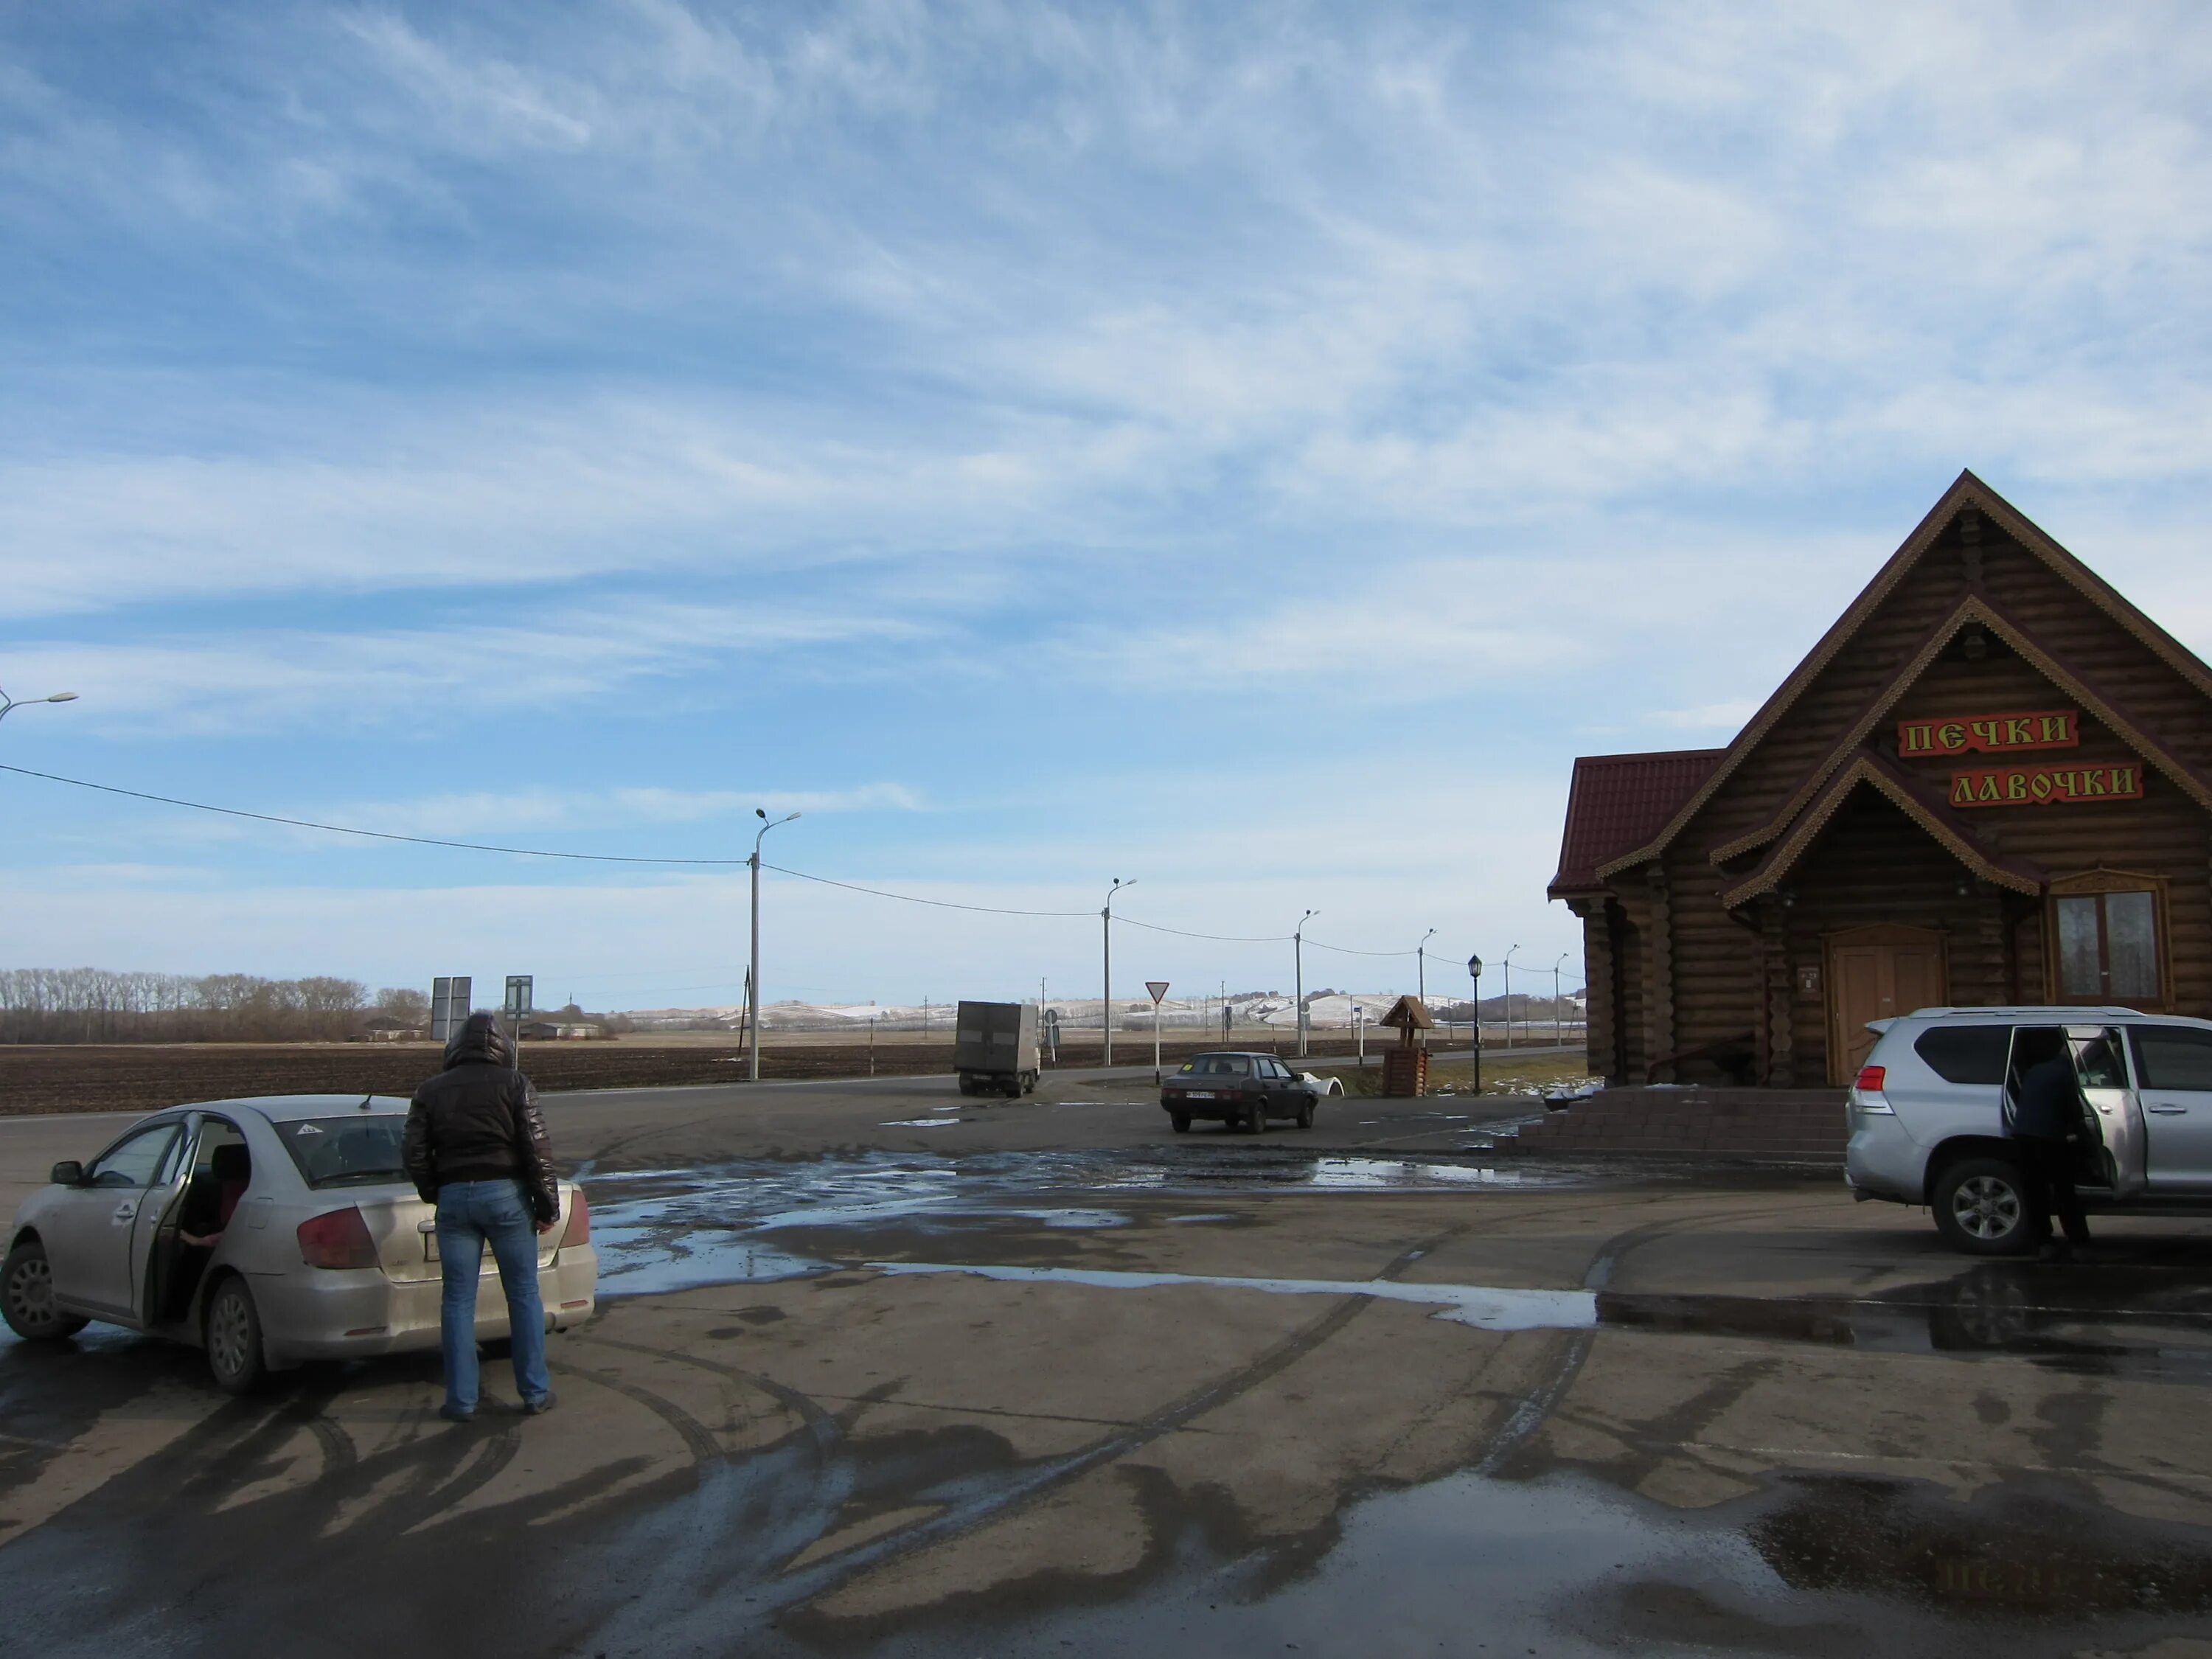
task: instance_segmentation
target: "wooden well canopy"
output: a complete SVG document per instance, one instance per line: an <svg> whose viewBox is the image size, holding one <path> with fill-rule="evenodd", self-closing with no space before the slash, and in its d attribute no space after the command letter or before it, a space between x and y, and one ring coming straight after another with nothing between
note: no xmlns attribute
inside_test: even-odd
<svg viewBox="0 0 2212 1659"><path fill-rule="evenodd" d="M1865 1022L1923 1006L2069 1003L2212 1016L2212 670L1972 473L1964 472L1733 742L1723 749L1583 757L1576 763L1559 870L1550 888L1584 923L1591 1066L1609 1079L1816 1085L1847 1082L1872 1040Z"/></svg>

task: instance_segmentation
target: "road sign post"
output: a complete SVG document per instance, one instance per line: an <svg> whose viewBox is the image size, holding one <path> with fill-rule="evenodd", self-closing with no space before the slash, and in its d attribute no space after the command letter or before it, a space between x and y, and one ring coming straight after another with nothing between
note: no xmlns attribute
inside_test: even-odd
<svg viewBox="0 0 2212 1659"><path fill-rule="evenodd" d="M521 1040L520 1029L524 1017L532 1011L534 1000L534 977L531 975L511 975L506 977L503 1011L511 1025L511 1036L519 1067Z"/></svg>
<svg viewBox="0 0 2212 1659"><path fill-rule="evenodd" d="M1169 981L1146 981L1146 988L1152 997L1153 1006L1152 1022L1155 1052L1155 1085L1159 1085L1163 1079L1161 1056L1161 1030L1162 1001L1169 988Z"/></svg>
<svg viewBox="0 0 2212 1659"><path fill-rule="evenodd" d="M434 1041L442 1045L460 1033L471 1010L472 983L471 976L435 976L432 993L430 1035Z"/></svg>

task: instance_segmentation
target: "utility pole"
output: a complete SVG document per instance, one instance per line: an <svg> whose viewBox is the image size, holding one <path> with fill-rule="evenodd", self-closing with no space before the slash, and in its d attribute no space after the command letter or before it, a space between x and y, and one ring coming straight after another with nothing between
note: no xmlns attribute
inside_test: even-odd
<svg viewBox="0 0 2212 1659"><path fill-rule="evenodd" d="M1127 882L1116 877L1109 889L1102 911L1103 969L1102 1024L1103 1032L1102 1066L1110 1066L1112 1063L1112 1039L1114 1026L1114 1012L1112 1004L1110 938L1111 907L1115 894L1123 887L1134 884L1134 878Z"/></svg>
<svg viewBox="0 0 2212 1659"><path fill-rule="evenodd" d="M798 811L775 821L768 821L764 809L756 808L756 817L763 820L749 863L750 870L750 957L747 988L748 1009L748 1081L759 1081L759 989L761 844L769 830L801 817Z"/></svg>
<svg viewBox="0 0 2212 1659"><path fill-rule="evenodd" d="M1308 1054L1307 1022L1303 991L1302 951L1303 946L1303 927L1319 911L1310 908L1305 912L1294 933L1294 1009L1297 1035L1296 1054L1304 1059Z"/></svg>
<svg viewBox="0 0 2212 1659"><path fill-rule="evenodd" d="M1437 930L1432 927L1424 935L1417 949L1418 997L1425 1006L1425 945L1427 939L1433 936Z"/></svg>
<svg viewBox="0 0 2212 1659"><path fill-rule="evenodd" d="M1521 948L1517 944L1509 948L1502 963L1504 973L1504 994L1505 1024L1505 1044L1510 1052L1513 1045L1512 1004L1510 999L1510 970L1512 952Z"/></svg>
<svg viewBox="0 0 2212 1659"><path fill-rule="evenodd" d="M1564 1033L1560 994L1559 966L1572 952L1563 952L1555 963L1553 970L1554 984L1553 1012L1554 1046L1560 1046L1564 1042Z"/></svg>

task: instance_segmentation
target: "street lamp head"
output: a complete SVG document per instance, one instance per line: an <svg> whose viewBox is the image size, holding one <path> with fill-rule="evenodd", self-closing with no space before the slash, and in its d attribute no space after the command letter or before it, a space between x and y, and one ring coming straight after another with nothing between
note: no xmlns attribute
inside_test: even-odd
<svg viewBox="0 0 2212 1659"><path fill-rule="evenodd" d="M76 700L79 695L72 691L67 691L52 694L43 700L50 703L63 703Z"/></svg>
<svg viewBox="0 0 2212 1659"><path fill-rule="evenodd" d="M796 821L804 815L799 811L795 811L787 816L784 822Z"/></svg>
<svg viewBox="0 0 2212 1659"><path fill-rule="evenodd" d="M1469 956L1468 965L1471 976L1479 980L1484 963L1478 954Z"/></svg>
<svg viewBox="0 0 2212 1659"><path fill-rule="evenodd" d="M763 808L756 807L756 817L766 821L766 814Z"/></svg>

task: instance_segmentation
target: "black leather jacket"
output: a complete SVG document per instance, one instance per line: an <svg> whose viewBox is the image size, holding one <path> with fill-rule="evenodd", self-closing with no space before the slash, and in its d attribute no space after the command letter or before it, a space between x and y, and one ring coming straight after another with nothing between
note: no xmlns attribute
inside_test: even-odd
<svg viewBox="0 0 2212 1659"><path fill-rule="evenodd" d="M402 1160L422 1200L434 1203L440 1187L449 1182L507 1178L520 1180L537 1223L550 1223L559 1213L558 1188L550 1141L533 1086L513 1065L514 1049L494 1015L477 1012L447 1048L445 1069L420 1085L413 1097L404 1135Z"/></svg>
<svg viewBox="0 0 2212 1659"><path fill-rule="evenodd" d="M2082 1131L2087 1108L2071 1054L2060 1054L2033 1066L2020 1079L2014 1097L2013 1133L2017 1137L2061 1141L2077 1140Z"/></svg>

